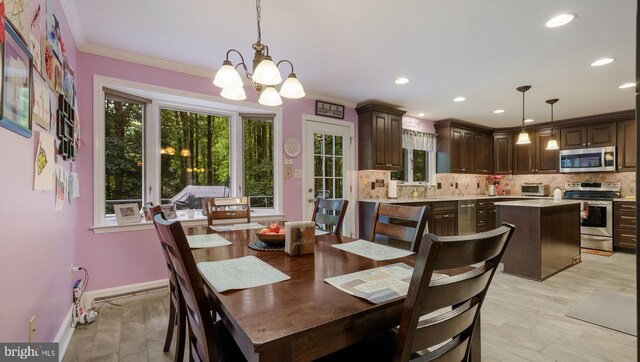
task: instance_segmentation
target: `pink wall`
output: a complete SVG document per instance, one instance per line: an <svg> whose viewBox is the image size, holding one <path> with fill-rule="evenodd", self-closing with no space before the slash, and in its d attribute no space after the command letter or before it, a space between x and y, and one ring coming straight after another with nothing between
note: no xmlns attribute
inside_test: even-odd
<svg viewBox="0 0 640 362"><path fill-rule="evenodd" d="M54 191L33 191L34 160L38 137L37 131L28 139L0 127L0 167L3 171L0 181L0 224L2 231L0 238L0 274L4 278L0 290L0 342L28 342L28 320L35 315L37 320L36 342L53 341L72 303L71 296L70 266L74 263L77 225L76 221L78 200L74 199L71 204L66 201L62 212L54 212ZM72 67L76 70L76 46L59 3L55 1L56 15L60 18L62 37L66 46L66 54ZM46 24L45 0L29 1L28 18L30 22L37 6L41 5L41 30L44 35ZM63 162L65 169L69 170L70 162ZM34 125L34 130L41 130L40 126Z"/></svg>
<svg viewBox="0 0 640 362"><path fill-rule="evenodd" d="M79 100L79 112L85 121L82 125L83 148L80 163L80 178L85 186L81 190L80 212L78 216L78 224L77 263L88 268L91 273L91 284L88 289L93 290L138 283L166 278L166 269L154 230L116 233L97 235L90 229L93 223L92 154L91 148L93 129L91 122L93 89L93 75L99 75L209 95L216 95L220 92L213 86L210 78L200 77L84 53L79 53L80 70L78 78L78 92L83 95ZM283 109L283 139L294 137L302 139L302 114L315 114L315 101L306 99L300 100L284 100ZM302 192L301 179L291 178L284 183L284 210L286 219L299 219L302 214L301 196ZM346 108L345 120L354 121L358 118L354 109ZM294 168L302 168L301 155L294 160ZM255 91L247 90L249 101L256 101Z"/></svg>

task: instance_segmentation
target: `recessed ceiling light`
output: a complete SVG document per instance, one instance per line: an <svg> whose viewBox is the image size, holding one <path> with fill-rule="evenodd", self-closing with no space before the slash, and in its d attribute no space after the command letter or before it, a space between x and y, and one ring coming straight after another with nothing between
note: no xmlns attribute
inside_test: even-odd
<svg viewBox="0 0 640 362"><path fill-rule="evenodd" d="M461 96L457 97L452 100L455 102L462 102L466 100L466 98Z"/></svg>
<svg viewBox="0 0 640 362"><path fill-rule="evenodd" d="M503 113L506 111L502 109L497 109L493 111L494 114L498 114Z"/></svg>
<svg viewBox="0 0 640 362"><path fill-rule="evenodd" d="M631 88L636 86L636 84L635 82L631 82L629 83L625 83L619 86L620 90L621 89Z"/></svg>
<svg viewBox="0 0 640 362"><path fill-rule="evenodd" d="M571 14L561 14L559 15L554 17L547 21L545 25L546 27L551 28L559 27L567 24L572 21L575 17L575 15Z"/></svg>
<svg viewBox="0 0 640 362"><path fill-rule="evenodd" d="M534 119L526 119L525 118L524 123L529 123L534 122Z"/></svg>
<svg viewBox="0 0 640 362"><path fill-rule="evenodd" d="M418 116L420 117L422 117L426 114L423 113L419 113Z"/></svg>
<svg viewBox="0 0 640 362"><path fill-rule="evenodd" d="M395 80L395 84L407 84L409 81L409 79L402 77L400 78L399 78Z"/></svg>
<svg viewBox="0 0 640 362"><path fill-rule="evenodd" d="M597 60L592 63L591 62L591 66L600 66L608 64L613 62L614 60L614 58L603 58Z"/></svg>

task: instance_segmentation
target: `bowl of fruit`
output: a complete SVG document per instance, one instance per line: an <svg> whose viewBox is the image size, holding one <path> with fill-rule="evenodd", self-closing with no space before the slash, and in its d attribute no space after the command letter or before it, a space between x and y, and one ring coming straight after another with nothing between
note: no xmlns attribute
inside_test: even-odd
<svg viewBox="0 0 640 362"><path fill-rule="evenodd" d="M279 244L283 244L285 241L285 229L280 227L277 223L271 223L268 228L259 229L255 231L255 234L258 239L263 242L270 245Z"/></svg>

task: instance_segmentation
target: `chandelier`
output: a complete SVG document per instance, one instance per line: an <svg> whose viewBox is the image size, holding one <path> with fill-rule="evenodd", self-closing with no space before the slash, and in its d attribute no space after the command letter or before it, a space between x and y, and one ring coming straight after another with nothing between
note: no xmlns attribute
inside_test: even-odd
<svg viewBox="0 0 640 362"><path fill-rule="evenodd" d="M282 60L275 64L269 53L269 47L261 42L261 9L260 0L256 0L257 24L258 35L257 40L252 46L255 51L253 61L253 73L249 72L243 56L237 49L228 50L222 66L217 72L213 81L214 86L222 88L220 95L226 99L237 100L245 100L246 96L241 78L236 68L242 66L246 77L252 81L256 90L260 96L258 102L263 105L276 106L283 104L280 96L287 98L301 98L305 96L303 88L296 76L293 65L289 60ZM283 63L288 63L291 67L291 71L278 92L275 87L283 81L277 66ZM234 66L229 57L232 52L237 53L242 61Z"/></svg>

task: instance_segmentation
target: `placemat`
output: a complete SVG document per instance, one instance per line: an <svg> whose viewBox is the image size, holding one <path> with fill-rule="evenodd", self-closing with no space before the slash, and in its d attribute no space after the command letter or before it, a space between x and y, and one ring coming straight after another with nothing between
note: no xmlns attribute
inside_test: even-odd
<svg viewBox="0 0 640 362"><path fill-rule="evenodd" d="M248 246L251 249L259 251L284 251L284 244L280 245L270 245L263 242L259 240L256 240L248 244Z"/></svg>

